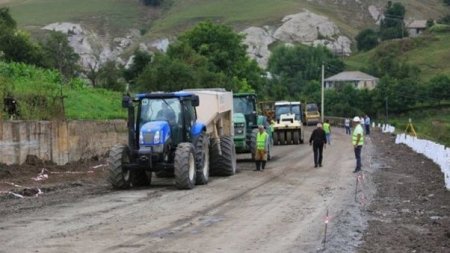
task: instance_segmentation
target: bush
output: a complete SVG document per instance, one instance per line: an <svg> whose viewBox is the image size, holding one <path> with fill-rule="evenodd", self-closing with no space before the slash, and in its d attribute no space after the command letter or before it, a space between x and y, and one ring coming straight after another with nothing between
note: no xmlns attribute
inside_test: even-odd
<svg viewBox="0 0 450 253"><path fill-rule="evenodd" d="M366 29L362 31L355 37L355 38L357 42L357 47L359 51L367 51L377 46L378 44L378 35L374 30L370 29Z"/></svg>
<svg viewBox="0 0 450 253"><path fill-rule="evenodd" d="M430 31L434 33L445 33L450 32L450 25L440 24L436 24L430 28Z"/></svg>

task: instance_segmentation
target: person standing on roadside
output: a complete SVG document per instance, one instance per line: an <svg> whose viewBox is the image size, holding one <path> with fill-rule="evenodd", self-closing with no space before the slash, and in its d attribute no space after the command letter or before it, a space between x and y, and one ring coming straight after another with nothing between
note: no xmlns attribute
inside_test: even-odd
<svg viewBox="0 0 450 253"><path fill-rule="evenodd" d="M327 142L325 131L322 128L322 124L318 122L316 130L314 129L309 140L309 144L313 146L314 159L314 163L316 169L318 167L322 167L323 153L323 149L325 146Z"/></svg>
<svg viewBox="0 0 450 253"><path fill-rule="evenodd" d="M269 137L263 125L259 125L258 128L258 132L256 136L256 140L255 161L256 167L255 171L260 171L265 169L265 167L267 159L267 155L269 147Z"/></svg>
<svg viewBox="0 0 450 253"><path fill-rule="evenodd" d="M351 133L350 120L349 118L345 118L344 124L346 132L346 134L350 135Z"/></svg>
<svg viewBox="0 0 450 253"><path fill-rule="evenodd" d="M323 129L325 132L326 136L326 140L329 145L331 145L331 127L328 119L326 119L324 124L323 125Z"/></svg>
<svg viewBox="0 0 450 253"><path fill-rule="evenodd" d="M352 136L352 144L353 144L356 161L356 167L353 173L357 173L357 172L361 171L361 155L362 149L364 142L364 132L363 128L361 124L361 119L357 116L356 115L353 119L353 128L354 128Z"/></svg>
<svg viewBox="0 0 450 253"><path fill-rule="evenodd" d="M370 127L371 121L369 116L367 115L366 115L364 120L365 130L366 135L370 135Z"/></svg>

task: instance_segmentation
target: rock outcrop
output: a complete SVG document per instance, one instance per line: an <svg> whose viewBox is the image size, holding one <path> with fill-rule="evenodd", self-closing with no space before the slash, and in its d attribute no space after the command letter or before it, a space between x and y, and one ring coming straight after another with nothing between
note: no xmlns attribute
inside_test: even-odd
<svg viewBox="0 0 450 253"><path fill-rule="evenodd" d="M340 33L338 27L326 17L318 15L308 11L305 11L300 13L292 15L287 16L282 19L283 24L277 29L273 35L273 37L280 41L294 43L298 42L305 43L309 43L319 39L331 39Z"/></svg>
<svg viewBox="0 0 450 253"><path fill-rule="evenodd" d="M65 22L61 23L57 23L49 24L41 29L58 31L68 35L69 44L80 57L80 64L84 69L93 68L98 68L107 61L111 60L123 63L123 61L119 56L128 48L133 44L134 38L136 36L136 32L130 31L130 33L124 37L113 38L111 42L107 37L100 37L98 34L83 27L79 24Z"/></svg>
<svg viewBox="0 0 450 253"><path fill-rule="evenodd" d="M244 42L247 46L247 52L250 57L255 59L262 68L266 68L271 53L269 48L271 44L277 42L292 45L300 43L315 46L321 45L325 46L335 53L341 55L350 55L352 41L347 37L341 34L340 29L330 20L326 17L305 10L299 13L287 16L282 19L282 24L278 27L250 27L242 31L245 36ZM122 59L124 51L133 46L138 46L139 49L145 51L157 51L166 52L170 43L168 38L162 38L154 41L142 42L138 45L134 45L140 35L138 31L131 31L125 36L111 39L106 36L100 36L94 32L83 27L79 24L71 23L54 23L42 28L46 30L53 30L62 32L68 35L69 43L73 47L75 52L80 55L80 64L85 68L99 67L107 61L112 60L124 65L128 66L133 62L133 58ZM370 6L369 11L374 19L376 20L380 17L380 13L376 7Z"/></svg>
<svg viewBox="0 0 450 253"><path fill-rule="evenodd" d="M246 35L244 42L248 47L247 52L251 58L255 59L262 68L266 68L271 53L269 49L270 44L277 42L281 42L287 45L294 45L300 43L315 46L323 45L330 49L333 53L340 55L350 55L352 41L347 37L342 35L338 27L326 17L315 14L307 10L293 15L286 16L282 20L283 24L277 28L271 29L267 26L263 28L257 27L250 27L241 32Z"/></svg>
<svg viewBox="0 0 450 253"><path fill-rule="evenodd" d="M263 28L255 27L250 27L241 32L245 35L244 45L245 43L247 46L247 54L254 58L260 66L267 66L268 60L270 54L269 45L273 43L276 40L272 36L269 31Z"/></svg>

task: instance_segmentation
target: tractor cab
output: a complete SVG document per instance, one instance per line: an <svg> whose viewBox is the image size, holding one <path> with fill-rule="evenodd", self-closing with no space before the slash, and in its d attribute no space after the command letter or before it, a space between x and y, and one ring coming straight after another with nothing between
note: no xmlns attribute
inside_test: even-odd
<svg viewBox="0 0 450 253"><path fill-rule="evenodd" d="M246 124L247 126L246 127L252 128L256 128L257 126L256 100L256 94L250 93L239 93L233 95L233 104L234 112L235 114L240 113L245 117Z"/></svg>
<svg viewBox="0 0 450 253"><path fill-rule="evenodd" d="M169 162L173 159L174 152L178 144L182 142L191 142L198 130L196 124L197 117L195 107L199 105L199 100L197 95L185 92L176 92L172 93L152 93L138 94L130 103L130 99L124 98L123 106L129 109L129 117L128 121L129 131L129 145L133 152L141 162L146 163L146 160Z"/></svg>

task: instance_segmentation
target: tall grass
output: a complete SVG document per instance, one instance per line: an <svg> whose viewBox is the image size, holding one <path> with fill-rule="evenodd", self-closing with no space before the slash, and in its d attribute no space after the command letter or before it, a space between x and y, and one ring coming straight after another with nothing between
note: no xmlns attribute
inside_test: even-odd
<svg viewBox="0 0 450 253"><path fill-rule="evenodd" d="M84 81L80 79L74 79L67 83L64 83L62 77L58 72L18 63L10 63L0 62L0 95L2 100L7 96L11 96L16 99L18 106L18 119L31 120L74 119L106 119L125 118L125 112L121 107L121 93L110 91L102 89L96 89L88 87ZM3 114L1 118L6 119L7 115ZM2 107L3 112L3 102Z"/></svg>
<svg viewBox="0 0 450 253"><path fill-rule="evenodd" d="M413 111L392 117L389 122L396 126L397 131L405 132L407 126L410 118L419 138L429 139L445 145L450 148L450 108L445 109L439 109L421 110Z"/></svg>

